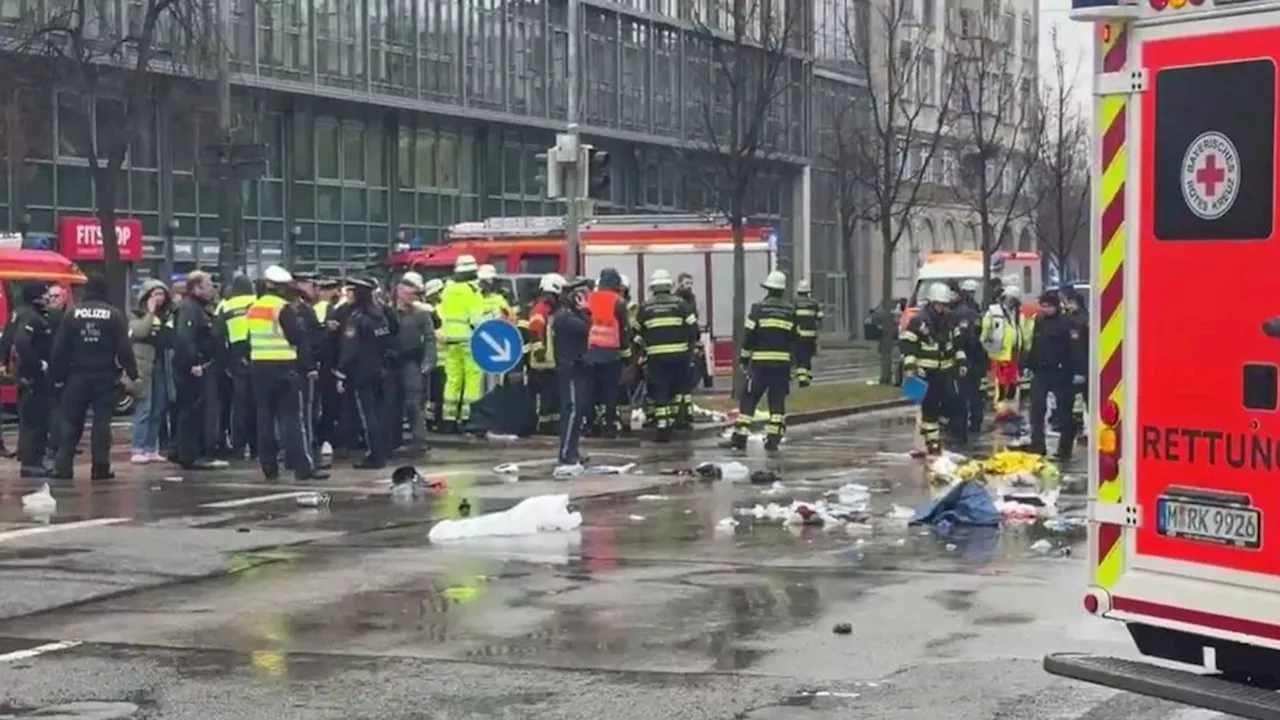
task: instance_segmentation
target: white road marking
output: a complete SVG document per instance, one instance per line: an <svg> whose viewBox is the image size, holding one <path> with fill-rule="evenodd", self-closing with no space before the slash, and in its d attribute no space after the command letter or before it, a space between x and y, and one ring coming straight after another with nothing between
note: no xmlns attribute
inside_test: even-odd
<svg viewBox="0 0 1280 720"><path fill-rule="evenodd" d="M0 542L36 535L105 526L129 522L130 518L98 518L74 522L61 523L16 529L0 533Z"/></svg>
<svg viewBox="0 0 1280 720"><path fill-rule="evenodd" d="M22 650L0 654L0 663L14 662L28 659L52 652L57 652L73 648L84 644L80 641L59 641L45 644Z"/></svg>
<svg viewBox="0 0 1280 720"><path fill-rule="evenodd" d="M233 508L284 500L292 499L311 493L304 491L298 491L296 492L288 492L222 501L203 504L199 507L211 509Z"/></svg>

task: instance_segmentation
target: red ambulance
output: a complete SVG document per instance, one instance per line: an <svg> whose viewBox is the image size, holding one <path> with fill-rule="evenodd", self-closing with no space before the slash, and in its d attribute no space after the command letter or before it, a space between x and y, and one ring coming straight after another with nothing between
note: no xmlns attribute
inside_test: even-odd
<svg viewBox="0 0 1280 720"><path fill-rule="evenodd" d="M1277 60L1280 56L1280 3L1275 0L1073 0L1073 17L1096 27L1094 219L1092 257L1091 466L1089 476L1089 585L1082 600L1087 613L1125 623L1139 653L1174 665L1086 655L1050 655L1044 663L1052 673L1257 720L1280 718L1280 561L1280 343L1262 331L1265 320L1280 314L1280 240L1277 236Z"/></svg>

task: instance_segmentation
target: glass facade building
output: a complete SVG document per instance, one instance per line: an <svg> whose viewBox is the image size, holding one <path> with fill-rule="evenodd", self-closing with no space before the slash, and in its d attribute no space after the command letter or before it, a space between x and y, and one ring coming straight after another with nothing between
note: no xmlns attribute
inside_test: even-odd
<svg viewBox="0 0 1280 720"><path fill-rule="evenodd" d="M265 176L239 184L250 266L285 259L296 268L330 271L363 267L400 240L437 241L451 223L494 216L561 213L563 205L544 200L536 155L552 145L568 114L568 3L561 0L233 0L231 44L234 116L240 131L268 148ZM611 153L609 195L597 200L597 212L679 212L711 209L715 203L679 151L698 137L715 63L691 17L717 24L717 0L580 0L580 126L586 140ZM128 159L128 186L121 194L122 215L140 218L146 238L144 264L159 272L167 230L173 228L177 268L216 265L221 221L216 179L200 159L218 138L213 99L161 90L157 108ZM808 249L810 243L835 241L835 216L827 193L809 187L819 121L815 114L816 83L828 95L855 91L851 85L815 78L816 40L793 51L782 72L787 86L774 119L782 144L756 213L777 219L783 263L830 267L841 258ZM31 233L53 233L58 216L93 214L93 187L84 148L68 130L74 106L51 96L37 100L52 116L30 136L1 175L0 216L10 227L29 217ZM0 21L22 2L0 0ZM811 4L804 13L806 27L816 21ZM824 282L815 276L815 292L824 294Z"/></svg>

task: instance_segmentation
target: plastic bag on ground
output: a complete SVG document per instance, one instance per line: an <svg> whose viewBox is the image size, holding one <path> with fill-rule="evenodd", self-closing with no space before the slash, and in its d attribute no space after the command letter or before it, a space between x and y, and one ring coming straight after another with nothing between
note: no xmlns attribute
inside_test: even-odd
<svg viewBox="0 0 1280 720"><path fill-rule="evenodd" d="M528 498L509 510L466 518L442 520L432 527L428 535L430 542L449 542L484 537L510 537L542 533L576 530L582 526L581 512L569 512L569 495L562 494L537 496Z"/></svg>
<svg viewBox="0 0 1280 720"><path fill-rule="evenodd" d="M870 508L871 500L871 491L869 487L856 483L849 483L840 487L836 492L837 501L840 505L854 510L865 511Z"/></svg>
<svg viewBox="0 0 1280 720"><path fill-rule="evenodd" d="M585 471L585 467L579 463L568 465L557 465L553 470L552 474L554 478L565 479L582 475Z"/></svg>
<svg viewBox="0 0 1280 720"><path fill-rule="evenodd" d="M707 461L698 464L694 469L695 474L705 479L718 479L731 480L747 478L750 474L749 468L738 461L716 462Z"/></svg>
<svg viewBox="0 0 1280 720"><path fill-rule="evenodd" d="M584 470L584 474L597 475L622 475L630 473L638 464L633 462L622 465L595 465L588 467Z"/></svg>

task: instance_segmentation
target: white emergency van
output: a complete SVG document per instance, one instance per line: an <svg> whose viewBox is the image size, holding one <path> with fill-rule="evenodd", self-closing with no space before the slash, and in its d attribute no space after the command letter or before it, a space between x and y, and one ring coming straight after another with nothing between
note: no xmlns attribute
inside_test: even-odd
<svg viewBox="0 0 1280 720"><path fill-rule="evenodd" d="M1280 719L1280 500L1280 341L1263 333L1263 321L1280 313L1280 240L1276 238L1277 60L1280 56L1280 0L1073 0L1072 18L1094 24L1095 40L1091 340L1091 433L1088 553L1090 576L1082 601L1087 613L1125 623L1140 654L1181 665L1082 655L1050 655L1044 665L1052 673L1258 720Z"/></svg>

